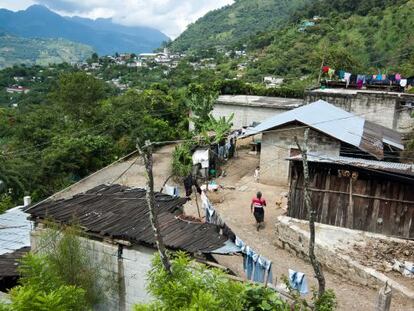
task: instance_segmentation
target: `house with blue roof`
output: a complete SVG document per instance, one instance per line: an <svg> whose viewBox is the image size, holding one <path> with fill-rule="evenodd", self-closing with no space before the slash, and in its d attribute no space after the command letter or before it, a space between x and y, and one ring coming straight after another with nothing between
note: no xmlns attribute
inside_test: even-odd
<svg viewBox="0 0 414 311"><path fill-rule="evenodd" d="M404 148L400 134L396 131L366 120L363 115L352 114L325 101L319 100L312 103L271 117L265 120L257 126L247 131L244 137L261 135L260 174L260 179L262 183L273 185L285 186L289 185L290 171L290 163L287 158L300 154L294 137L303 145L304 130L310 128L308 147L308 152L316 156L335 157L341 156L374 160L398 162L399 154Z"/></svg>

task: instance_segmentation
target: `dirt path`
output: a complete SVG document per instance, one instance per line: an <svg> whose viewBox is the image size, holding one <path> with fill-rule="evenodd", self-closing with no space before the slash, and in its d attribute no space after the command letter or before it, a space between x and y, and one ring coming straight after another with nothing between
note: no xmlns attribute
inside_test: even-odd
<svg viewBox="0 0 414 311"><path fill-rule="evenodd" d="M120 184L132 187L145 187L146 183L145 170L142 161L142 159L136 156L132 156L128 160L112 164L83 179L79 182L71 186L54 196L56 199L72 197L74 195L78 193L84 192L97 186L103 184L109 184L111 183ZM166 179L171 173L171 154L174 149L174 146L170 145L161 148L156 151L153 156L154 162L154 185L156 190L159 191Z"/></svg>
<svg viewBox="0 0 414 311"><path fill-rule="evenodd" d="M309 286L318 286L313 276L313 271L311 265L283 249L278 248L275 244L275 235L274 224L278 216L284 213L283 209L277 207L276 202L279 202L283 194L287 192L286 188L269 186L254 182L253 172L258 163L258 157L250 155L245 151L241 151L238 158L230 161L226 166L227 177L217 179L217 183L226 187L235 187L235 190L223 189L218 194L210 195L210 198L223 219L241 239L257 252L273 261L273 275L280 281L282 275L288 275L288 268L303 272L307 275ZM333 289L336 293L339 305L338 310L373 310L377 291L350 282L333 273L324 270L328 288ZM268 204L265 214L265 228L257 232L254 219L250 212L250 201L257 191L261 191ZM242 258L233 256L219 256L218 259L221 264L230 268L240 276L245 276L242 267ZM393 296L392 310L414 310L414 305L399 296ZM195 215L195 206L190 204L185 211ZM286 199L283 199L282 206L286 205Z"/></svg>

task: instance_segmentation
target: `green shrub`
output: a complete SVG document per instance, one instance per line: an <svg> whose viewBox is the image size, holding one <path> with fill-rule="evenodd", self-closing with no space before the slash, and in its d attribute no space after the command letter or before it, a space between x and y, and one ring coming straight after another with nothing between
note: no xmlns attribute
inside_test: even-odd
<svg viewBox="0 0 414 311"><path fill-rule="evenodd" d="M191 145L189 143L185 143L175 147L175 149L173 153L172 170L173 174L178 177L184 177L189 175L191 171L192 167L192 157L191 153L190 148Z"/></svg>
<svg viewBox="0 0 414 311"><path fill-rule="evenodd" d="M152 268L148 274L149 283L147 288L149 292L155 299L152 303L134 305L134 311L196 311L200 310L217 311L221 310L238 311L309 311L313 310L320 311L333 311L336 307L335 294L330 289L320 298L315 291L312 301L314 308L299 295L292 294L293 301L288 302L282 299L277 292L262 285L237 282L230 279L219 269L209 269L204 265L195 262L182 252L177 252L171 260L172 268L172 275L164 270L159 255L154 258Z"/></svg>

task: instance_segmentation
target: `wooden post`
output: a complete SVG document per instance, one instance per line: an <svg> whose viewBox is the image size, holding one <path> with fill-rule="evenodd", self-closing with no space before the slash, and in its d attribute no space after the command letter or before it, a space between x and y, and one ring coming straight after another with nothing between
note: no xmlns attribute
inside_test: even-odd
<svg viewBox="0 0 414 311"><path fill-rule="evenodd" d="M387 281L385 285L383 288L381 288L377 298L376 306L375 307L375 311L388 311L390 310L392 295L392 290L390 286L389 287Z"/></svg>
<svg viewBox="0 0 414 311"><path fill-rule="evenodd" d="M171 265L168 258L159 227L158 220L158 213L155 206L154 193L153 165L152 149L152 145L150 141L146 141L144 147L141 148L138 140L136 146L142 158L143 158L147 175L147 185L146 198L149 210L149 217L151 225L153 230L157 248L159 252L162 263L166 271L171 274Z"/></svg>
<svg viewBox="0 0 414 311"><path fill-rule="evenodd" d="M324 52L321 64L319 73L318 78L318 84L320 84L322 73L323 68L325 59L325 50Z"/></svg>
<svg viewBox="0 0 414 311"><path fill-rule="evenodd" d="M304 137L303 149L300 145L298 140L295 135L295 140L302 157L304 178L303 185L303 190L305 205L307 209L309 216L309 227L310 231L309 250L309 257L319 286L318 291L319 296L323 295L325 291L325 280L322 269L321 265L317 259L314 252L315 244L315 225L316 211L313 206L311 200L310 194L308 190L309 186L309 171L307 157L307 146L309 135L309 128L305 128Z"/></svg>
<svg viewBox="0 0 414 311"><path fill-rule="evenodd" d="M353 199L353 179L351 175L349 178L349 188L350 186L349 193L349 202L347 216L347 227L353 229L353 206L354 208Z"/></svg>
<svg viewBox="0 0 414 311"><path fill-rule="evenodd" d="M167 183L174 175L173 174L169 176L168 177L163 184L159 192L162 193Z"/></svg>
<svg viewBox="0 0 414 311"><path fill-rule="evenodd" d="M272 262L270 260L270 265L268 270L267 271L265 280L265 284L264 287L266 288L268 286L269 276L270 271L272 266Z"/></svg>
<svg viewBox="0 0 414 311"><path fill-rule="evenodd" d="M195 198L197 209L198 215L201 220L201 215L199 205L198 203L197 190L195 192Z"/></svg>

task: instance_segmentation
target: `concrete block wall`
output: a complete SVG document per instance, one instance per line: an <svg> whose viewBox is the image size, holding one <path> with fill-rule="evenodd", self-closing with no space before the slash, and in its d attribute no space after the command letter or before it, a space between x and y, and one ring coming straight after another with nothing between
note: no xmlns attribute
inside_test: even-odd
<svg viewBox="0 0 414 311"><path fill-rule="evenodd" d="M261 169L260 181L265 184L283 186L288 186L289 182L289 177L290 163L286 160L290 155L290 149L297 149L297 146L294 137L297 136L300 144L303 144L304 128L297 128L301 125L288 125L280 128L273 132L267 132L262 134L262 144L260 158L260 171ZM340 142L323 134L313 130L311 130L309 135L308 150L314 154L334 156L339 156L340 150Z"/></svg>
<svg viewBox="0 0 414 311"><path fill-rule="evenodd" d="M401 102L408 100L414 101L414 96L402 95L379 92L368 92L344 93L342 94L338 92L332 93L318 90L307 92L305 96L305 103L311 103L321 99L326 101L336 106L354 114L359 115L367 120L395 130L401 133L408 133L413 127L414 123L411 116L414 111L414 109L410 109L401 105Z"/></svg>
<svg viewBox="0 0 414 311"><path fill-rule="evenodd" d="M123 264L125 284L125 302L126 310L132 310L133 305L139 302L143 303L151 301L151 296L146 292L147 280L146 274L151 268L151 262L155 252L154 249L141 246L134 246L123 249Z"/></svg>
<svg viewBox="0 0 414 311"><path fill-rule="evenodd" d="M239 129L245 126L249 126L256 122L261 122L268 118L285 112L291 109L276 106L273 108L256 106L250 106L236 105L216 103L212 112L212 114L215 118L224 117L229 118L233 112L234 114L233 121L233 125L232 129Z"/></svg>
<svg viewBox="0 0 414 311"><path fill-rule="evenodd" d="M153 256L156 251L154 249L142 246L129 246L131 247L122 246L122 256L118 259L118 245L104 241L81 238L83 244L90 255L93 263L99 266L101 274L103 278L98 282L106 282L105 301L94 308L99 311L118 311L133 310L133 305L137 303L143 303L151 301L151 296L146 292L147 280L146 276L151 267L151 263ZM38 226L31 234L31 240L32 250L39 250L41 237L41 233L46 230Z"/></svg>

